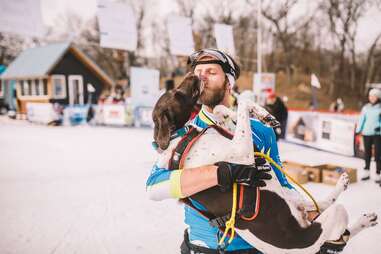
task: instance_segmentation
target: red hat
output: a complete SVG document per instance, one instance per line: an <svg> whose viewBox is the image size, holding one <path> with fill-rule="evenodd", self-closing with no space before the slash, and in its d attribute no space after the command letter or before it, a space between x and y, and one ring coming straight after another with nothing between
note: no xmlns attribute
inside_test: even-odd
<svg viewBox="0 0 381 254"><path fill-rule="evenodd" d="M272 89L268 89L267 93L267 97L268 99L272 99L276 98L276 94L275 93Z"/></svg>

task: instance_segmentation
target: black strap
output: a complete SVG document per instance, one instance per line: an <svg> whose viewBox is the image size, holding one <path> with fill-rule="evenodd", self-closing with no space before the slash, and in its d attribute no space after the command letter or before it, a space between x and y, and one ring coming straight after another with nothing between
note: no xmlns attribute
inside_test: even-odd
<svg viewBox="0 0 381 254"><path fill-rule="evenodd" d="M184 152L187 147L192 140L200 134L200 133L195 127L191 127L190 129L183 137L179 142L174 150L172 154L172 156L169 162L169 170L172 170L179 169L179 165Z"/></svg>

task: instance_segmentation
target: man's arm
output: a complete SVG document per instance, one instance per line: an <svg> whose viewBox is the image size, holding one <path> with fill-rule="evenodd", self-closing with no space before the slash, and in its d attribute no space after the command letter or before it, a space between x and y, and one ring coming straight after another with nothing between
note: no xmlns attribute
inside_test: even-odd
<svg viewBox="0 0 381 254"><path fill-rule="evenodd" d="M253 187L265 186L265 180L271 179L271 175L267 173L271 168L262 167L258 168L251 165L244 165L225 162L219 162L214 165L209 165L195 168L179 170L153 169L157 172L152 173L147 182L147 189L150 195L150 198L154 200L162 200L166 198L182 198L190 196L196 193L217 185L220 187L221 191L225 191L230 190L234 182Z"/></svg>
<svg viewBox="0 0 381 254"><path fill-rule="evenodd" d="M184 169L182 173L180 178L181 188L181 192L184 197L187 197L204 190L217 185L218 184L217 173L217 166L213 165L206 166L190 169Z"/></svg>
<svg viewBox="0 0 381 254"><path fill-rule="evenodd" d="M217 177L217 166L211 165L193 168L180 170L169 170L167 169L154 167L147 181L146 186L150 199L158 201L171 198L177 199L187 197L214 186L218 184Z"/></svg>

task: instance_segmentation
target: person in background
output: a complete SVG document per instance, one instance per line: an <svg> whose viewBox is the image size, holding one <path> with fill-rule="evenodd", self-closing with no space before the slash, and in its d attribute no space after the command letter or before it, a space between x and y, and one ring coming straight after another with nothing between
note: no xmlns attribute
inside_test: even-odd
<svg viewBox="0 0 381 254"><path fill-rule="evenodd" d="M343 112L345 106L343 101L340 97L335 100L335 101L330 104L330 106L329 110L332 112Z"/></svg>
<svg viewBox="0 0 381 254"><path fill-rule="evenodd" d="M175 85L174 79L175 77L175 72L172 72L171 74L171 78L167 79L165 82L165 91L167 92L173 89L174 89Z"/></svg>
<svg viewBox="0 0 381 254"><path fill-rule="evenodd" d="M372 145L374 145L374 155L376 163L376 183L381 184L381 122L381 90L373 88L369 92L368 98L370 102L363 106L357 125L356 132L362 134L364 143L365 153L364 159L365 163L363 174L361 180L365 181L370 179L370 165L372 154Z"/></svg>
<svg viewBox="0 0 381 254"><path fill-rule="evenodd" d="M286 106L280 97L277 96L274 91L270 90L267 95L265 107L280 123L280 127L275 128L276 139L279 140L279 138L285 139L286 128L288 116L288 110Z"/></svg>

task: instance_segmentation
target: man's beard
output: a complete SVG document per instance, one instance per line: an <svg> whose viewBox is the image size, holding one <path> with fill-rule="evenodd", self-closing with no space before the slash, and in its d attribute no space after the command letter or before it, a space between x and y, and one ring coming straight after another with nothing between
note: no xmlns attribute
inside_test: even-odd
<svg viewBox="0 0 381 254"><path fill-rule="evenodd" d="M204 89L201 94L199 99L200 103L205 105L211 108L213 108L218 105L222 102L225 96L225 92L227 84L227 80L225 78L225 81L222 87L220 88L211 89L209 88Z"/></svg>

